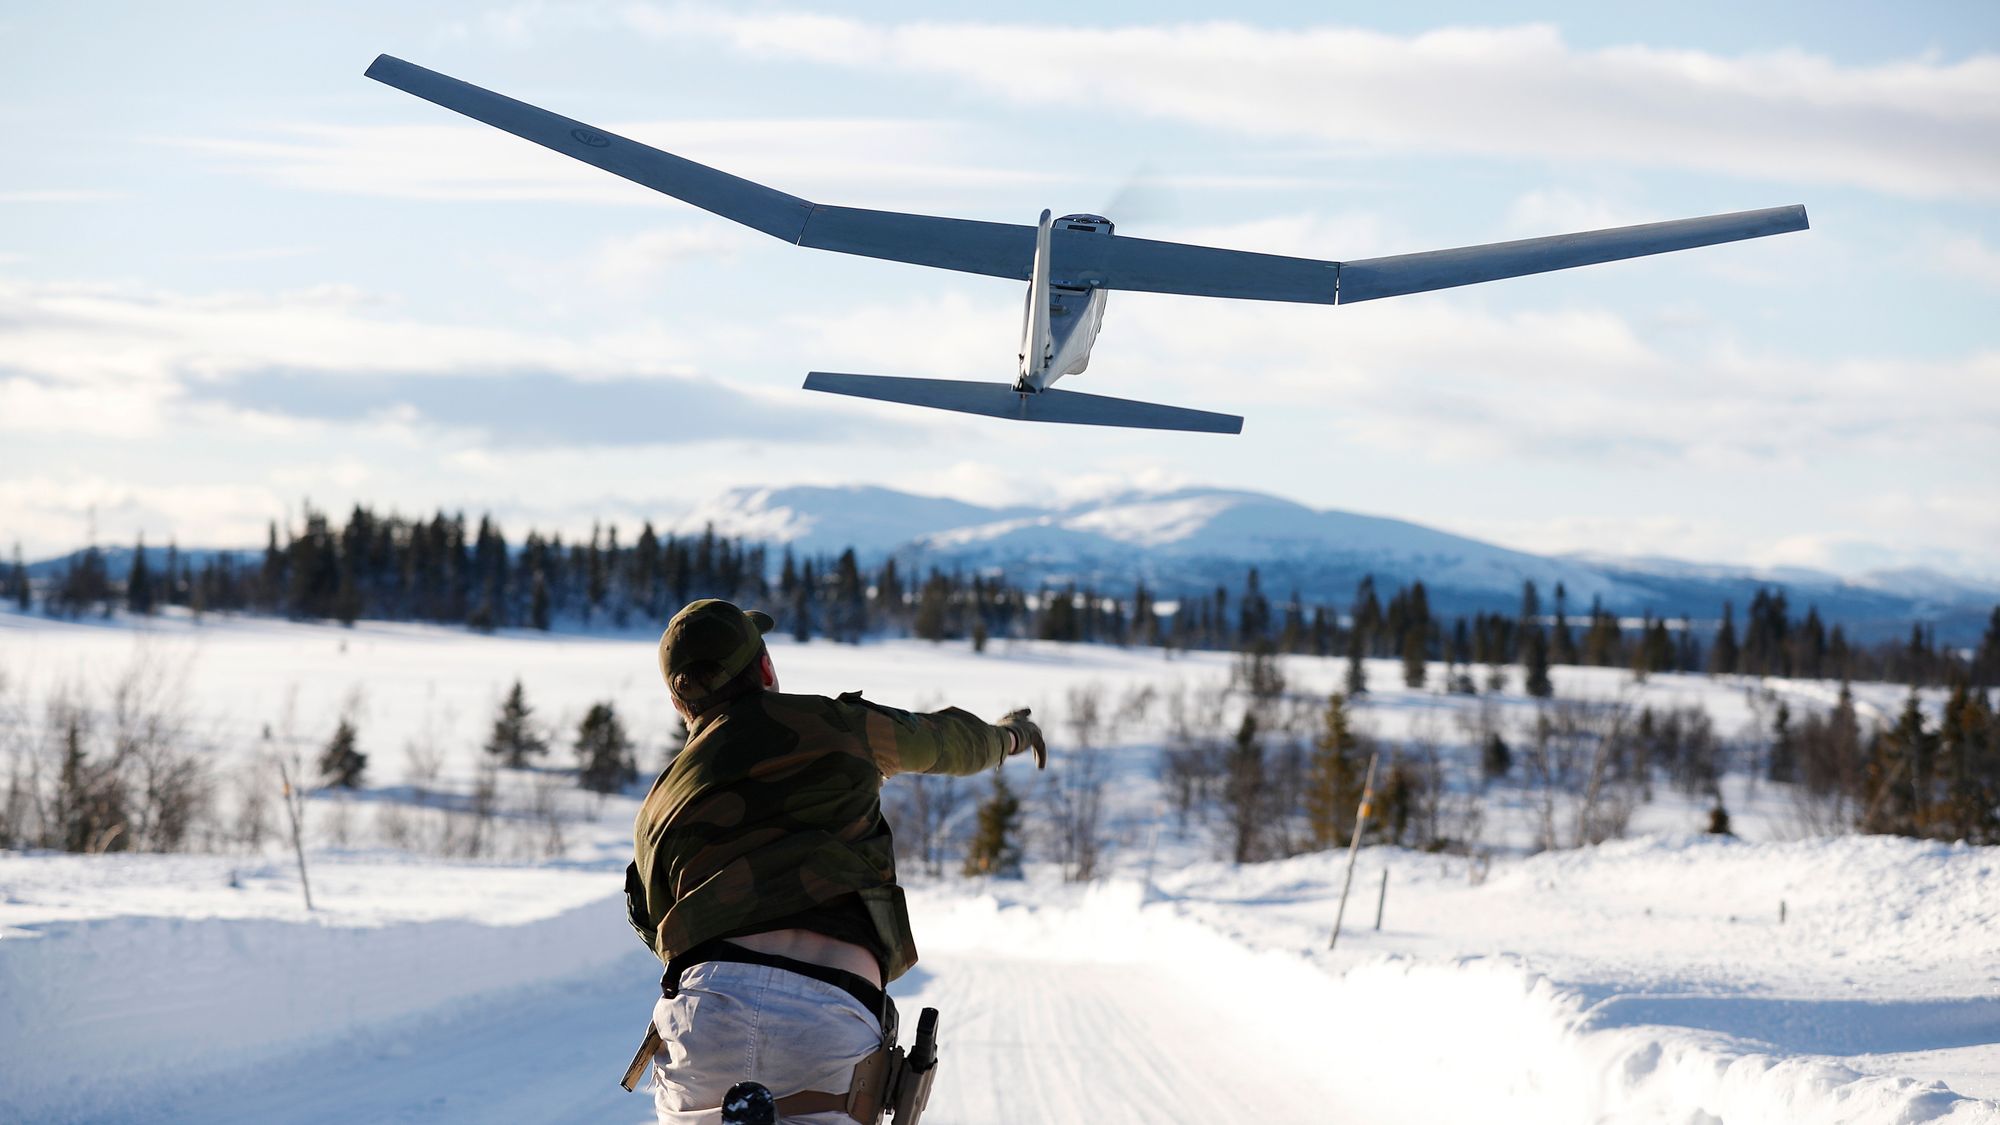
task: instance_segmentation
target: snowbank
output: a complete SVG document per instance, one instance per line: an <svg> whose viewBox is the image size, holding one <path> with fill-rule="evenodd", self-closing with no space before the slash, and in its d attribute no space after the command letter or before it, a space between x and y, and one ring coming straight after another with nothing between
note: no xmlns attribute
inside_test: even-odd
<svg viewBox="0 0 2000 1125"><path fill-rule="evenodd" d="M603 894L606 875L406 864L356 870L323 863L324 895L374 882L378 891L359 908L305 915L290 886L286 908L252 892L250 905L204 917L140 914L11 926L0 943L0 1121L119 1118L159 1087L365 1032L373 1026L488 995L596 972L641 950L624 922L622 897ZM523 894L554 875L571 885L558 908L523 901ZM175 863L134 857L121 865L130 881L140 868L163 869ZM7 857L7 866L65 863L60 857ZM483 892L489 918L463 909ZM643 997L649 982L636 976L633 995ZM429 894L410 894L412 879L428 885Z"/></svg>
<svg viewBox="0 0 2000 1125"><path fill-rule="evenodd" d="M2000 1026L2000 999L1889 1002L1859 1007L1821 1000L1768 1001L1739 997L1604 995L1558 982L1515 956L1474 956L1435 961L1374 953L1344 964L1314 946L1261 947L1257 939L1274 935L1253 921L1227 934L1196 920L1172 901L1142 906L1140 887L1125 883L1081 893L1069 907L1049 907L1047 887L1018 899L1012 889L965 899L939 888L919 895L926 950L939 954L1081 958L1152 964L1175 987L1198 988L1294 1048L1297 1074L1335 1068L1356 1077L1344 1086L1340 1119L1356 1121L1473 1121L1503 1123L1810 1122L1831 1125L2000 1124L2000 1102L1962 1096L1938 1082L1872 1075L1820 1055L1887 1042L1985 1043Z"/></svg>

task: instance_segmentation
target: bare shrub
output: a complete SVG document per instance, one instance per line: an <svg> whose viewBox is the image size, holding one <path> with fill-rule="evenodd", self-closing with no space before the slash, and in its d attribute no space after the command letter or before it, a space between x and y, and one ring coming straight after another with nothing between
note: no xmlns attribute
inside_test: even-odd
<svg viewBox="0 0 2000 1125"><path fill-rule="evenodd" d="M149 851L175 851L190 845L197 831L209 825L213 802L213 786L207 759L196 750L183 700L187 697L185 664L174 670L144 650L110 688L110 716L113 763L129 777L131 848Z"/></svg>
<svg viewBox="0 0 2000 1125"><path fill-rule="evenodd" d="M1429 851L1443 850L1452 844L1444 829L1444 806L1449 781L1441 748L1441 740L1434 721L1427 718L1412 724L1410 736L1403 746L1403 755L1416 779L1412 813L1413 847Z"/></svg>
<svg viewBox="0 0 2000 1125"><path fill-rule="evenodd" d="M1158 772L1175 814L1177 834L1185 836L1194 818L1206 819L1207 811L1219 796L1225 769L1223 750L1227 697L1224 689L1210 684L1189 692L1184 685L1166 697L1169 729Z"/></svg>
<svg viewBox="0 0 2000 1125"><path fill-rule="evenodd" d="M529 808L530 822L536 831L536 839L539 845L539 858L546 859L560 858L566 854L567 848L565 825L568 818L564 809L564 803L569 790L558 774L544 772L536 774L531 786Z"/></svg>
<svg viewBox="0 0 2000 1125"><path fill-rule="evenodd" d="M1266 748L1264 758L1267 816L1265 843L1274 856L1290 856L1313 850L1311 832L1304 812L1311 768L1308 746L1293 723L1283 723L1273 731L1274 744Z"/></svg>
<svg viewBox="0 0 2000 1125"><path fill-rule="evenodd" d="M1678 789L1689 796L1719 796L1719 780L1725 766L1723 747L1706 712L1696 705L1658 711L1643 709L1638 719L1636 736L1648 763L1663 770Z"/></svg>
<svg viewBox="0 0 2000 1125"><path fill-rule="evenodd" d="M473 859L482 858L492 853L496 842L494 838L495 821L498 814L498 765L489 758L480 763L463 813L449 817L443 855Z"/></svg>
<svg viewBox="0 0 2000 1125"><path fill-rule="evenodd" d="M1511 750L1502 733L1501 715L1498 705L1490 699L1482 697L1475 708L1457 711L1456 718L1459 728L1468 743L1480 752L1482 782L1488 784L1505 777L1511 772L1513 758Z"/></svg>
<svg viewBox="0 0 2000 1125"><path fill-rule="evenodd" d="M1152 684L1142 684L1126 688L1121 694L1110 718L1110 726L1114 729L1127 731L1145 727L1151 719L1152 712L1160 697L1158 690Z"/></svg>
<svg viewBox="0 0 2000 1125"><path fill-rule="evenodd" d="M1043 788L1045 812L1050 826L1051 854L1062 867L1066 881L1085 882L1096 878L1103 853L1103 792L1109 774L1101 741L1105 730L1104 687L1098 682L1072 686L1067 692L1064 720L1071 739L1053 755Z"/></svg>
<svg viewBox="0 0 2000 1125"><path fill-rule="evenodd" d="M899 857L910 866L934 877L942 876L947 855L951 848L951 828L965 802L965 791L958 778L947 775L911 774L900 778L890 791Z"/></svg>
<svg viewBox="0 0 2000 1125"><path fill-rule="evenodd" d="M1625 836L1641 788L1633 783L1646 769L1643 758L1634 752L1629 725L1629 711L1621 705L1582 710L1571 722L1587 731L1591 745L1589 765L1581 793L1575 804L1572 840L1573 846L1589 846Z"/></svg>
<svg viewBox="0 0 2000 1125"><path fill-rule="evenodd" d="M72 686L58 686L47 702L43 757L57 763L53 792L43 817L41 846L91 854L130 847L127 783L118 765L109 755L97 753L98 732L88 705Z"/></svg>
<svg viewBox="0 0 2000 1125"><path fill-rule="evenodd" d="M224 832L224 838L237 847L254 852L260 848L271 829L271 800L282 788L276 772L275 761L269 743L271 735L267 727L259 749L228 776L228 783L233 795L233 816Z"/></svg>
<svg viewBox="0 0 2000 1125"><path fill-rule="evenodd" d="M329 792L322 806L323 814L320 819L324 836L331 845L338 848L347 848L352 841L353 821L351 800L347 794L336 790Z"/></svg>
<svg viewBox="0 0 2000 1125"><path fill-rule="evenodd" d="M30 841L36 807L33 769L34 759L31 754L24 708L11 689L4 671L0 671L0 758L4 758L7 775L6 792L0 799L0 849L19 849Z"/></svg>
<svg viewBox="0 0 2000 1125"><path fill-rule="evenodd" d="M1628 710L1623 704L1566 699L1540 707L1517 758L1522 764L1536 848L1580 847L1622 837L1645 790L1649 758Z"/></svg>

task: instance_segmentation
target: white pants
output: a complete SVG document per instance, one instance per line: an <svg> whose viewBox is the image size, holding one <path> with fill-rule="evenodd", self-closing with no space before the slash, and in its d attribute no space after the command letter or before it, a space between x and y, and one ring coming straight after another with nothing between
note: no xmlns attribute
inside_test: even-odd
<svg viewBox="0 0 2000 1125"><path fill-rule="evenodd" d="M665 1044L654 1057L655 1103L661 1125L719 1125L722 1096L733 1084L746 1080L761 1082L777 1097L807 1090L846 1092L854 1066L882 1045L879 1017L848 993L825 982L777 968L731 962L703 962L684 971L676 998L659 1000L652 1018ZM853 1117L833 1112L781 1118L783 1125L854 1125Z"/></svg>

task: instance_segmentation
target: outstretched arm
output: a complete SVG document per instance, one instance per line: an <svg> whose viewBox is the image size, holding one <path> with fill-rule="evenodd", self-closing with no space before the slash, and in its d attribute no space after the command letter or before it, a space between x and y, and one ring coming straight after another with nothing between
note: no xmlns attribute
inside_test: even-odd
<svg viewBox="0 0 2000 1125"><path fill-rule="evenodd" d="M907 772L968 776L996 766L1006 756L1030 748L1031 742L1021 728L1026 713L1014 712L997 724L988 723L962 709L956 707L920 714L888 707L862 699L857 692L839 697L849 714L850 725L862 734L881 773L886 777Z"/></svg>

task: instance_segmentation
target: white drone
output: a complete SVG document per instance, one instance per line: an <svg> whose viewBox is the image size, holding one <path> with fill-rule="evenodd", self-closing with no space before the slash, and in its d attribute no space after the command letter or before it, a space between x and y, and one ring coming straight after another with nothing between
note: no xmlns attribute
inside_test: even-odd
<svg viewBox="0 0 2000 1125"><path fill-rule="evenodd" d="M1806 210L1798 205L1349 262L1309 259L1116 236L1112 222L1096 214L1042 215L1034 227L812 203L383 54L365 72L371 78L796 245L1024 281L1029 284L1017 378L1010 384L811 371L804 388L995 417L1033 421L1240 434L1240 416L1054 389L1058 379L1085 371L1111 289L1259 300L1344 304L1673 251L1807 229Z"/></svg>

